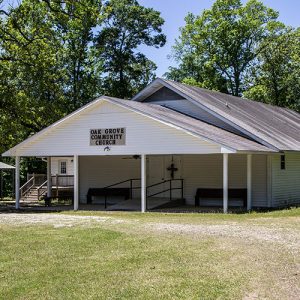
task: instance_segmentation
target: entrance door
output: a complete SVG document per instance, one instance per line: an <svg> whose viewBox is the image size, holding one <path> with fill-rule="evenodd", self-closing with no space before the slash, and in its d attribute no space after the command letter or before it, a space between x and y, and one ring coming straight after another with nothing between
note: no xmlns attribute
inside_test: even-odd
<svg viewBox="0 0 300 300"><path fill-rule="evenodd" d="M171 170L169 170L172 164L177 169L174 173L174 179L181 178L181 157L178 155L163 155L159 156L148 156L147 165L147 186L148 186L167 180L171 179ZM169 182L152 187L148 188L148 195L150 195L169 188L170 184L168 183ZM156 197L169 197L169 192L165 192L157 195ZM176 197L180 195L180 191L174 191L173 195ZM180 181L176 182L173 182L174 187L180 186Z"/></svg>

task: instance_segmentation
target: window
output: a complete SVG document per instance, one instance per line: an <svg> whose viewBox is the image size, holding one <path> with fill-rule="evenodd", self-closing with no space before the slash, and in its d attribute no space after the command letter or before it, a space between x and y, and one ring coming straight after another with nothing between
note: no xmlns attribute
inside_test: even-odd
<svg viewBox="0 0 300 300"><path fill-rule="evenodd" d="M66 174L67 172L67 162L65 161L60 161L59 170L61 175L62 174Z"/></svg>
<svg viewBox="0 0 300 300"><path fill-rule="evenodd" d="M285 155L281 155L281 161L280 159L281 166L281 170L285 170L286 169L285 160Z"/></svg>

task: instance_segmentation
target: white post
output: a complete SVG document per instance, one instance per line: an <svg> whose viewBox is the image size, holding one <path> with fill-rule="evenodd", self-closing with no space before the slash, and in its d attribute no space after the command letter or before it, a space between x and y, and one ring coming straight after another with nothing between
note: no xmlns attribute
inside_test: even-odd
<svg viewBox="0 0 300 300"><path fill-rule="evenodd" d="M251 210L252 206L252 156L253 155L249 154L247 156L247 210Z"/></svg>
<svg viewBox="0 0 300 300"><path fill-rule="evenodd" d="M47 160L47 197L51 197L52 189L52 185L51 168L51 157L48 157Z"/></svg>
<svg viewBox="0 0 300 300"><path fill-rule="evenodd" d="M224 213L227 213L228 211L228 153L224 153L223 156L223 209Z"/></svg>
<svg viewBox="0 0 300 300"><path fill-rule="evenodd" d="M74 210L78 210L79 204L79 162L78 155L74 155L74 189Z"/></svg>
<svg viewBox="0 0 300 300"><path fill-rule="evenodd" d="M21 157L17 156L15 158L15 208L18 209L20 208L20 158Z"/></svg>
<svg viewBox="0 0 300 300"><path fill-rule="evenodd" d="M146 200L147 202L146 195L146 155L142 154L144 155L141 155L141 212L143 212L143 214L146 210Z"/></svg>

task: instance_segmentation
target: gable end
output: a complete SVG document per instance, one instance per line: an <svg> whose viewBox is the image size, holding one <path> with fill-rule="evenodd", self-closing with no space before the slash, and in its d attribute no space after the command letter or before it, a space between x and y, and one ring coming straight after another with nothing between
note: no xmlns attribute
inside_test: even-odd
<svg viewBox="0 0 300 300"><path fill-rule="evenodd" d="M143 102L148 102L146 103L153 102L163 100L181 100L186 99L177 93L166 87L162 87L157 91L152 94L148 97L143 100Z"/></svg>

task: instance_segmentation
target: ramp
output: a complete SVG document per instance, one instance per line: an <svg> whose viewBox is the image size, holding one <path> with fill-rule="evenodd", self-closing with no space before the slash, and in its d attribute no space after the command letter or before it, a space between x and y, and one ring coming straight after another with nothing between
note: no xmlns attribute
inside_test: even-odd
<svg viewBox="0 0 300 300"><path fill-rule="evenodd" d="M141 209L141 199L135 198L133 199L126 200L110 206L106 209L109 210L114 211L118 210L129 211L140 211ZM147 200L147 210L150 210L159 208L163 207L167 207L170 205L177 203L177 200L170 201L170 199L168 198L160 198L156 197L158 198L152 198Z"/></svg>

